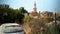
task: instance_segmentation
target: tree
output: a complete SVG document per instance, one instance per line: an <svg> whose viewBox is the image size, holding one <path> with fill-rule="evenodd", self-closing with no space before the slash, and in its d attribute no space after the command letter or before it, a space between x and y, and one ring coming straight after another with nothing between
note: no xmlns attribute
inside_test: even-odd
<svg viewBox="0 0 60 34"><path fill-rule="evenodd" d="M23 8L25 7L20 7L22 8L19 8L20 13L28 13L26 9Z"/></svg>
<svg viewBox="0 0 60 34"><path fill-rule="evenodd" d="M58 15L57 20L60 21L60 16L59 17Z"/></svg>
<svg viewBox="0 0 60 34"><path fill-rule="evenodd" d="M24 18L24 22L28 22L33 19L33 17L27 16L28 17Z"/></svg>
<svg viewBox="0 0 60 34"><path fill-rule="evenodd" d="M3 24L3 23L14 23L16 21L22 22L24 17L23 13L27 12L23 7L21 9L18 10L18 9L9 8L7 5L4 5L4 6L2 5L2 7L0 6L1 8L0 8L0 24ZM2 8L3 7L3 8Z"/></svg>

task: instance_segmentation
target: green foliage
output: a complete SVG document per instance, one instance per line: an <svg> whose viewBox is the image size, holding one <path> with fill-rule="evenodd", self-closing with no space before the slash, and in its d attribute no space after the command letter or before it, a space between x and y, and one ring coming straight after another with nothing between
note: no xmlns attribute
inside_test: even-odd
<svg viewBox="0 0 60 34"><path fill-rule="evenodd" d="M20 9L19 7L19 12L22 13L29 13L23 8L25 7L21 7Z"/></svg>
<svg viewBox="0 0 60 34"><path fill-rule="evenodd" d="M24 22L25 22L29 21L33 19L33 17L27 16L28 17L24 18Z"/></svg>
<svg viewBox="0 0 60 34"><path fill-rule="evenodd" d="M60 24L54 25L56 24L51 24L49 28L49 29L51 33L52 34L60 34Z"/></svg>
<svg viewBox="0 0 60 34"><path fill-rule="evenodd" d="M44 20L44 23L48 23L53 21L53 18L49 17L45 18L44 18L43 22Z"/></svg>
<svg viewBox="0 0 60 34"><path fill-rule="evenodd" d="M10 6L5 6L4 8L3 5L0 9L0 20L1 24L4 23L9 23L14 22L18 20L19 22L23 21L24 16L23 13L28 12L23 8L25 7L21 7L18 11L18 9L13 9L8 7Z"/></svg>
<svg viewBox="0 0 60 34"><path fill-rule="evenodd" d="M59 17L58 15L57 20L60 21L60 16Z"/></svg>

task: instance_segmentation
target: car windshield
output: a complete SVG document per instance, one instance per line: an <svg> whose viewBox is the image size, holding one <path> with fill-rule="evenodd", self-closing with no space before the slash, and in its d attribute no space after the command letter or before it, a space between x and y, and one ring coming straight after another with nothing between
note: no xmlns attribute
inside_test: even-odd
<svg viewBox="0 0 60 34"><path fill-rule="evenodd" d="M22 27L18 25L11 25L9 26L5 26L8 27Z"/></svg>
<svg viewBox="0 0 60 34"><path fill-rule="evenodd" d="M22 32L23 30L20 26L14 25L10 26L6 26L4 32L7 33L11 33L18 32Z"/></svg>

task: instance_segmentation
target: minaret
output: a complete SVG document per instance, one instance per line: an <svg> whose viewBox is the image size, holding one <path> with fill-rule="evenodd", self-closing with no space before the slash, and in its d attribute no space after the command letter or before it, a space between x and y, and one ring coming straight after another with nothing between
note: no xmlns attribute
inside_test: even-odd
<svg viewBox="0 0 60 34"><path fill-rule="evenodd" d="M37 16L37 12L36 5L36 0L34 3L34 7L32 12L31 13L32 16Z"/></svg>
<svg viewBox="0 0 60 34"><path fill-rule="evenodd" d="M37 12L36 4L36 0L34 3L34 7L33 10L34 8L34 12Z"/></svg>

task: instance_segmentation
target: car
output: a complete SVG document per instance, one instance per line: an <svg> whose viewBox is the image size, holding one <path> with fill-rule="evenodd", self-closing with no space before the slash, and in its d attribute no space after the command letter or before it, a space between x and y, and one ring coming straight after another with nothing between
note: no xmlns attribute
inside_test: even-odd
<svg viewBox="0 0 60 34"><path fill-rule="evenodd" d="M18 24L16 23L4 23L6 24L2 24L0 27L1 27L1 34L26 34L22 27Z"/></svg>

